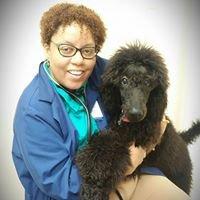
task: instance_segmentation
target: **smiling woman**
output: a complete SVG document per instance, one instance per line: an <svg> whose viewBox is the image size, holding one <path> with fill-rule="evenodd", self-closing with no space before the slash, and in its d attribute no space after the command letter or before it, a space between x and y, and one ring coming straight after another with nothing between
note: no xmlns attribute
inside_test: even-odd
<svg viewBox="0 0 200 200"><path fill-rule="evenodd" d="M80 188L80 177L79 172L74 160L77 150L82 148L87 144L88 138L92 135L96 134L107 125L104 109L102 105L98 89L100 84L100 77L106 65L106 60L96 55L103 45L106 35L103 23L97 14L92 10L86 7L73 4L64 3L57 4L44 13L41 20L41 30L42 44L45 50L46 60L42 62L39 67L39 72L24 91L19 101L16 112L14 122L13 160L20 180L24 187L26 200L61 199L78 199ZM92 114L93 106L98 107L98 112L102 114L99 118Z"/></svg>

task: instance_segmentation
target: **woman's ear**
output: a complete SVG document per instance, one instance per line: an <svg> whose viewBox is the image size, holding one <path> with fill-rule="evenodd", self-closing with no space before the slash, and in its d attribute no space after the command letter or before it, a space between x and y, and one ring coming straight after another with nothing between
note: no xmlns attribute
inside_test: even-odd
<svg viewBox="0 0 200 200"><path fill-rule="evenodd" d="M45 43L43 46L44 53L47 60L49 58L50 50L50 46L49 45Z"/></svg>

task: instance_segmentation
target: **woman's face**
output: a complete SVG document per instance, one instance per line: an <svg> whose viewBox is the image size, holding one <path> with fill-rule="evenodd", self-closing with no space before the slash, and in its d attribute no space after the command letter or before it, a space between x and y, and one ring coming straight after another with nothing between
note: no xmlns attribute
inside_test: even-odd
<svg viewBox="0 0 200 200"><path fill-rule="evenodd" d="M93 38L89 30L85 26L81 27L77 23L73 23L65 27L60 27L56 33L52 36L50 45L45 45L45 49L47 57L50 63L50 68L53 75L56 81L61 85L70 90L79 89L83 84L89 77L92 72L96 62L96 57L89 59L84 59L78 50L75 55L71 57L63 57L60 53L56 44L68 44L80 49L86 47L95 47L95 43Z"/></svg>

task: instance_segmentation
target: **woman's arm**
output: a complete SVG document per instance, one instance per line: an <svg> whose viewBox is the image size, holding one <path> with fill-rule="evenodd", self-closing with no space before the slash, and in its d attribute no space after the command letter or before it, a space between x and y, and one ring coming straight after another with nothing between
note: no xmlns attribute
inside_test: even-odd
<svg viewBox="0 0 200 200"><path fill-rule="evenodd" d="M14 128L16 141L16 145L18 146L23 161L24 161L26 168L30 174L39 189L48 196L53 198L62 200L71 199L76 199L74 198L78 193L80 188L80 184L79 175L77 168L74 163L72 155L70 153L71 140L68 138L64 140L61 133L58 128L55 128L55 123L54 125L49 121L45 117L45 113L41 113L31 108L27 111L21 111L16 115L14 123ZM25 177L20 177L21 181L22 181L25 188L32 189ZM18 173L23 173L19 162L15 162Z"/></svg>

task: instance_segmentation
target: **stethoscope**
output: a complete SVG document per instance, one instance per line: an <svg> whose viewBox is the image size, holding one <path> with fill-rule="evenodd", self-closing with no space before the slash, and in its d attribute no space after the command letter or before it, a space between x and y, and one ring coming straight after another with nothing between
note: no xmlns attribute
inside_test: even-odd
<svg viewBox="0 0 200 200"><path fill-rule="evenodd" d="M65 88L56 81L53 75L50 70L49 68L49 71L46 69L45 64L49 65L46 63L49 61L45 61L43 67L48 76L51 80L52 81L66 92L79 102L84 108L86 112L87 118L87 138L88 142L91 136L91 117L89 111L87 107L87 103L86 103L85 104L82 100L74 94ZM84 88L84 98L85 102L86 102L86 94L85 87Z"/></svg>

